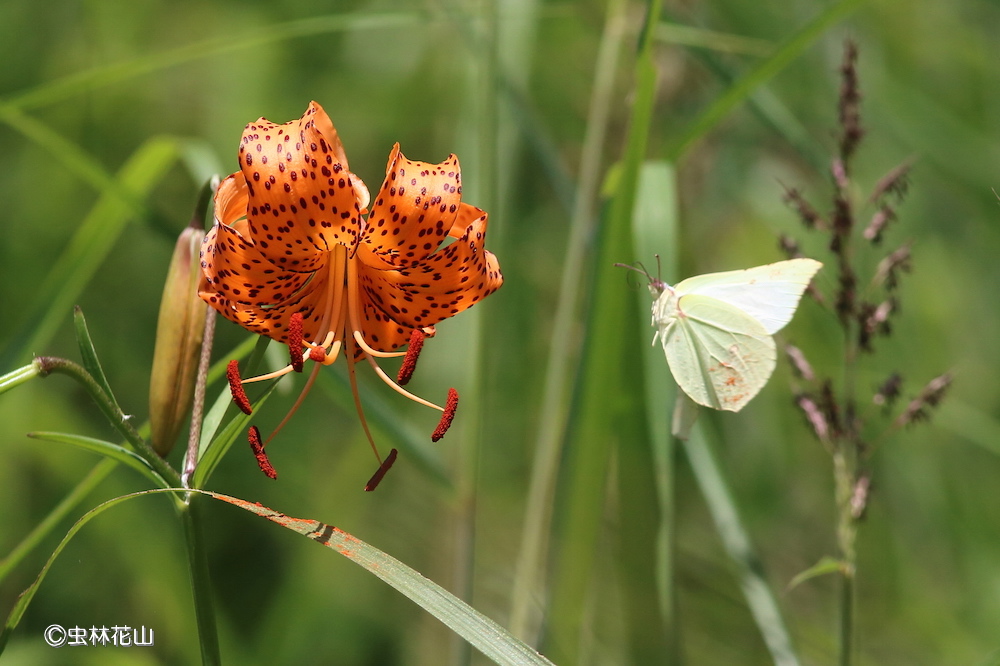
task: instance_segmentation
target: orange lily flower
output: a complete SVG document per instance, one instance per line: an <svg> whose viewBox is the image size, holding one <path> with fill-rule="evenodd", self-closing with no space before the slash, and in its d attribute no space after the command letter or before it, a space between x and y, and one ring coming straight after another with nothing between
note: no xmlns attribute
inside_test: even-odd
<svg viewBox="0 0 1000 666"><path fill-rule="evenodd" d="M240 170L223 180L215 196L215 222L202 247L200 296L219 312L242 327L290 346L290 365L276 372L241 381L234 360L229 367L234 397L246 412L250 406L240 385L301 369L307 359L316 365L289 417L309 390L320 367L335 362L343 352L362 425L381 465L369 485L373 486L395 458L394 450L383 464L362 413L355 376L355 362L365 358L382 380L406 397L444 413L433 440L443 436L458 404L454 388L444 408L400 388L410 378L423 338L434 334L434 325L470 307L502 285L497 257L484 249L488 214L461 201L461 171L454 153L440 165L408 160L395 145L390 153L384 181L368 214L370 195L362 180L352 173L336 130L322 106L313 101L301 118L279 126L262 118L245 126L239 152ZM377 358L406 356L396 382L379 367ZM264 470L263 446L258 435L251 443ZM454 242L440 247L449 236ZM395 351L406 344L409 351Z"/></svg>

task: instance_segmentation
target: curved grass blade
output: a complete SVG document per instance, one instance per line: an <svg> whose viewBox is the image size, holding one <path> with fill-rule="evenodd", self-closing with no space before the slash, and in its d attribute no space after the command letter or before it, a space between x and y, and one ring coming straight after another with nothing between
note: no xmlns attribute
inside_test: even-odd
<svg viewBox="0 0 1000 666"><path fill-rule="evenodd" d="M198 492L256 514L338 552L380 578L433 615L495 662L504 665L552 665L550 661L514 637L498 624L403 563L338 528L313 520L292 518L255 503L208 491L172 488L143 491L111 499L88 511L73 525L48 559L33 583L22 593L8 616L0 636L0 655L54 562L69 542L88 522L108 509L127 500L164 492L179 493Z"/></svg>
<svg viewBox="0 0 1000 666"><path fill-rule="evenodd" d="M309 538L316 542L341 554L392 586L434 616L496 663L506 665L545 665L553 663L516 638L501 626L416 571L382 551L335 527L318 521L294 518L255 503L208 491L199 491L216 499L227 502Z"/></svg>
<svg viewBox="0 0 1000 666"><path fill-rule="evenodd" d="M132 197L140 199L147 195L177 158L176 141L167 137L155 137L142 144L128 160L118 174L115 187L105 187L100 198L81 224L39 289L33 306L16 330L0 359L0 368L14 365L29 351L40 351L47 346L63 318L109 253L135 211L135 207L123 199L119 190L131 193Z"/></svg>
<svg viewBox="0 0 1000 666"><path fill-rule="evenodd" d="M144 458L121 446L102 440L74 434L41 431L28 433L28 437L48 441L69 444L90 451L94 452L121 463L137 471L161 488L171 487L149 464Z"/></svg>
<svg viewBox="0 0 1000 666"><path fill-rule="evenodd" d="M37 546L41 543L63 518L64 518L118 466L118 461L111 458L104 458L93 467L83 479L44 517L0 562L0 582Z"/></svg>
<svg viewBox="0 0 1000 666"><path fill-rule="evenodd" d="M0 103L0 114L9 109L25 110L63 101L71 97L108 85L193 61L299 37L351 30L383 29L395 27L405 27L425 20L422 14L415 12L395 12L364 14L355 13L315 17L271 25L256 32L249 32L235 39L231 34L144 56L127 61L72 74L41 85L11 97Z"/></svg>
<svg viewBox="0 0 1000 666"><path fill-rule="evenodd" d="M31 532L0 561L0 581L46 538L53 529L102 481L117 467L118 462L110 458L105 458L95 465L85 477L33 528ZM18 384L18 379L28 369L33 369L37 367L33 364L0 378L0 391ZM250 352L258 337L252 336L231 351L227 358L241 358ZM225 373L226 361L222 360L216 363L209 371L209 381L218 380ZM150 424L146 423L139 428L139 434L144 437L148 436ZM38 369L34 373L27 376L35 376Z"/></svg>
<svg viewBox="0 0 1000 666"><path fill-rule="evenodd" d="M826 30L855 10L865 0L841 0L833 4L789 38L766 59L761 62L712 103L687 130L683 132L667 152L667 158L675 164L691 144L709 132L737 106L747 99L758 87L773 77L802 53Z"/></svg>
<svg viewBox="0 0 1000 666"><path fill-rule="evenodd" d="M729 556L737 567L738 582L746 599L751 612L774 662L778 666L796 666L800 663L794 650L775 598L762 573L762 567L740 518L736 505L726 482L704 435L704 426L696 424L687 440L681 440L701 493L705 499L720 537Z"/></svg>

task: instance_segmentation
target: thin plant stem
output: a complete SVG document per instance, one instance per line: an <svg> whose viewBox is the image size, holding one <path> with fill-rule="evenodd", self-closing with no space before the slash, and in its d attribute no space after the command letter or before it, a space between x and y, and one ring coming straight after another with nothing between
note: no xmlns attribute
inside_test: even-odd
<svg viewBox="0 0 1000 666"><path fill-rule="evenodd" d="M202 499L192 497L178 509L184 528L192 586L202 662L206 666L221 665L221 659L211 586L211 581L201 522L201 509Z"/></svg>
<svg viewBox="0 0 1000 666"><path fill-rule="evenodd" d="M214 338L215 322L215 311L206 304L204 307L208 308L204 329L201 352L197 374L193 401L188 444L181 479L184 487L189 487L190 478L197 464L204 412L205 394Z"/></svg>
<svg viewBox="0 0 1000 666"><path fill-rule="evenodd" d="M137 454L143 457L150 465L169 485L177 486L181 483L179 475L166 461L157 454L131 424L129 419L110 398L91 375L80 365L66 359L55 357L39 357L34 360L42 377L54 372L67 375L75 380L84 387L115 429L123 436Z"/></svg>

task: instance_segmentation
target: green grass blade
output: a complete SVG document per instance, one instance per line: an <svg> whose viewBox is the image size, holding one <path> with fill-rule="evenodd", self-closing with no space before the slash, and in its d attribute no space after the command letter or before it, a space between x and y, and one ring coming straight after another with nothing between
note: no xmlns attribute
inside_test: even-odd
<svg viewBox="0 0 1000 666"><path fill-rule="evenodd" d="M651 298L645 288L638 290L640 320L637 325L647 336L643 349L645 386L645 409L653 456L660 521L656 538L657 563L655 569L655 580L659 606L663 617L663 633L669 652L665 661L679 664L679 641L675 594L674 558L676 541L674 517L675 489L675 442L670 432L670 416L661 408L665 401L670 402L676 389L660 345L649 344L653 334L650 319ZM639 187L633 219L634 261L642 261L649 270L653 270L653 255L657 255L656 268L660 277L673 284L676 280L680 240L676 183L676 173L670 163L652 160L644 165L640 174Z"/></svg>
<svg viewBox="0 0 1000 666"><path fill-rule="evenodd" d="M357 13L322 16L269 25L255 32L241 33L238 37L229 34L173 49L147 55L120 63L100 67L66 76L12 96L0 103L0 114L12 109L23 110L53 104L101 87L198 60L295 38L353 30L372 30L411 26L425 20L423 14L415 12L393 12L389 13Z"/></svg>
<svg viewBox="0 0 1000 666"><path fill-rule="evenodd" d="M33 307L24 318L0 358L0 368L14 365L30 351L39 352L46 348L59 325L100 265L110 252L128 222L135 215L135 209L118 195L119 188L140 199L147 195L177 158L176 141L166 137L155 137L144 143L123 166L117 177L117 187L107 189L81 224L38 291Z"/></svg>
<svg viewBox="0 0 1000 666"><path fill-rule="evenodd" d="M501 626L414 570L383 552L347 533L318 521L292 518L255 503L208 491L196 491L256 514L305 536L343 555L383 580L433 615L496 663L506 665L551 665L550 661L514 637ZM88 522L108 509L130 499L163 492L186 493L184 488L143 491L111 499L90 510L74 523L48 559L36 579L20 596L8 616L0 636L0 655L55 561L70 541Z"/></svg>
<svg viewBox="0 0 1000 666"><path fill-rule="evenodd" d="M416 571L382 551L335 527L318 521L293 518L258 504L216 493L202 491L207 495L234 505L309 538L316 542L341 554L392 586L442 622L497 664L526 666L532 664L543 665L553 663L517 639L501 626Z"/></svg>
<svg viewBox="0 0 1000 666"><path fill-rule="evenodd" d="M197 488L203 487L223 457L241 433L249 427L252 414L248 415L240 411L236 411L232 418L221 428L205 449L200 457L191 482L192 487ZM261 408L277 386L278 380L274 379L267 383L266 388L258 395L251 397L254 413ZM231 400L228 396L229 389L225 388L223 392L227 400Z"/></svg>
<svg viewBox="0 0 1000 666"><path fill-rule="evenodd" d="M629 442L618 438L623 429L633 435L635 405L641 405L642 369L638 332L635 326L639 319L636 299L623 297L625 283L621 270L613 266L633 253L632 218L652 118L656 86L656 70L652 56L651 32L659 14L659 2L653 1L648 4L648 15L636 63L635 99L622 162L597 249L592 298L575 414L564 468L565 478L557 509L561 524L552 563L554 573L546 644L556 662L575 663L579 657L583 607L590 584L605 495L604 486L613 442L626 446L647 446L646 442ZM631 367L640 374L625 375Z"/></svg>
<svg viewBox="0 0 1000 666"><path fill-rule="evenodd" d="M595 202L603 166L602 149L607 131L619 55L626 30L627 2L610 2L598 53L579 174L552 332L549 343L540 421L534 447L535 453L511 601L511 631L522 639L533 643L540 629L541 613L536 613L536 599L544 594L553 500L565 432L569 387L573 386L578 350L566 342L572 338L577 322L584 282L586 251L596 225Z"/></svg>
<svg viewBox="0 0 1000 666"><path fill-rule="evenodd" d="M207 379L207 385L211 385L225 374L230 359L240 360L249 353L248 361L242 365L241 372L245 377L253 376L263 359L270 342L270 337L252 335L246 341L230 354L224 356L216 363L217 372L210 370ZM199 445L198 458L201 458L215 437L221 424L228 414L233 416L237 409L233 403L231 392L227 382L221 390L213 405L203 418Z"/></svg>
<svg viewBox="0 0 1000 666"><path fill-rule="evenodd" d="M762 567L739 517L737 508L725 479L705 437L703 427L697 424L683 445L701 493L705 499L727 553L736 566L739 583L754 619L762 635L774 663L779 666L796 666L800 663L794 650L775 598L762 572Z"/></svg>
<svg viewBox="0 0 1000 666"><path fill-rule="evenodd" d="M94 452L134 469L160 487L169 487L169 485L142 457L119 445L102 440L79 435L54 432L33 432L28 434L29 437L42 440L67 444L86 450Z"/></svg>
<svg viewBox="0 0 1000 666"><path fill-rule="evenodd" d="M94 466L62 500L0 561L0 583L36 547L40 544L57 525L118 466L118 461L111 458L104 458Z"/></svg>
<svg viewBox="0 0 1000 666"><path fill-rule="evenodd" d="M858 8L866 0L839 0L794 34L775 50L772 55L760 63L738 81L724 94L715 100L709 107L674 143L667 153L668 160L676 163L691 144L709 132L736 107L743 102L761 85L769 80L795 59L819 37L823 32Z"/></svg>

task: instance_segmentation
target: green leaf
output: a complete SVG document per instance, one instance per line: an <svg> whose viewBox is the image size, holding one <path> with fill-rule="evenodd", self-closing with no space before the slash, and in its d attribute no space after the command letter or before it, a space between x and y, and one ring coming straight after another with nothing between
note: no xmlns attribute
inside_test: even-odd
<svg viewBox="0 0 1000 666"><path fill-rule="evenodd" d="M115 406L120 408L98 358L97 353L92 341L86 321L81 308L78 306L74 308L74 323L76 331L76 335L81 354L81 358L84 366Z"/></svg>
<svg viewBox="0 0 1000 666"><path fill-rule="evenodd" d="M65 517L118 466L118 462L110 458L104 458L94 466L60 502L0 561L0 583L36 547L41 543L58 524Z"/></svg>
<svg viewBox="0 0 1000 666"><path fill-rule="evenodd" d="M39 431L28 433L28 437L48 441L68 444L100 454L136 470L162 488L170 487L168 483L150 466L144 458L121 446L110 442L84 436L64 433Z"/></svg>
<svg viewBox="0 0 1000 666"><path fill-rule="evenodd" d="M501 626L443 588L393 557L340 529L318 521L294 518L255 503L208 491L200 492L265 518L337 552L369 571L402 593L462 637L496 663L506 665L552 664L549 660L516 638Z"/></svg>
<svg viewBox="0 0 1000 666"><path fill-rule="evenodd" d="M845 568L844 564L841 560L828 556L824 556L818 563L796 575L788 584L787 589L791 590L800 584L810 579L824 575L839 573L843 573Z"/></svg>
<svg viewBox="0 0 1000 666"><path fill-rule="evenodd" d="M234 415L201 452L191 483L192 487L199 488L205 484L225 454L239 436L249 425L252 415L245 414L241 411L234 409ZM273 392L277 385L278 379L267 382L265 390L260 394L253 397L251 401L255 413L263 405ZM228 387L223 390L223 396L227 401L227 407L231 400Z"/></svg>
<svg viewBox="0 0 1000 666"><path fill-rule="evenodd" d="M55 561L71 540L88 522L108 509L130 499L163 492L179 493L198 492L256 514L338 552L395 588L446 625L496 663L513 666L548 665L552 663L530 647L515 638L504 628L416 571L378 549L335 527L313 520L292 518L256 503L213 492L174 488L143 491L111 499L90 510L73 525L48 559L36 579L20 596L11 611L0 634L0 655Z"/></svg>
<svg viewBox="0 0 1000 666"><path fill-rule="evenodd" d="M772 78L800 55L829 28L855 10L865 0L841 0L830 6L798 31L792 35L766 59L761 62L713 102L686 131L681 134L668 151L668 158L675 163L691 144L708 133L735 108L742 103L759 87Z"/></svg>
<svg viewBox="0 0 1000 666"><path fill-rule="evenodd" d="M621 271L613 265L629 258L633 252L632 223L642 166L645 159L655 100L657 73L653 59L651 33L659 14L660 2L649 1L646 21L635 66L635 96L629 128L614 193L602 222L593 270L593 288L575 413L572 420L557 509L561 530L554 545L552 594L545 642L557 662L574 663L579 660L580 637L585 627L580 609L584 607L594 575L594 564L606 496L605 487L613 445L634 464L648 453L637 447L649 447L642 404L643 368L637 299L622 296L627 286ZM634 655L658 649L653 644L663 640L659 605L654 605L638 618L630 613L630 645ZM654 547L651 541L645 543L629 542L621 545L636 562L646 559L641 550ZM644 475L625 491L640 497L649 478ZM658 509L655 503L642 516L654 516L656 525L644 531L655 539ZM628 608L634 608L640 603L638 597L625 600ZM630 594L643 595L640 589L630 586ZM650 570L646 580L654 578Z"/></svg>
<svg viewBox="0 0 1000 666"><path fill-rule="evenodd" d="M23 319L0 357L0 367L14 365L28 352L40 352L46 348L65 316L113 247L128 222L137 212L136 202L148 195L177 157L175 140L165 137L154 137L146 142L128 159L112 185L102 185L102 195L80 226L40 287L33 301L34 305Z"/></svg>
<svg viewBox="0 0 1000 666"><path fill-rule="evenodd" d="M770 652L774 664L781 666L797 666L799 662L773 593L762 573L763 568L739 516L738 510L728 485L705 437L703 426L695 426L688 439L682 442L699 488L705 499L719 535L728 554L737 568L737 578L754 619Z"/></svg>

